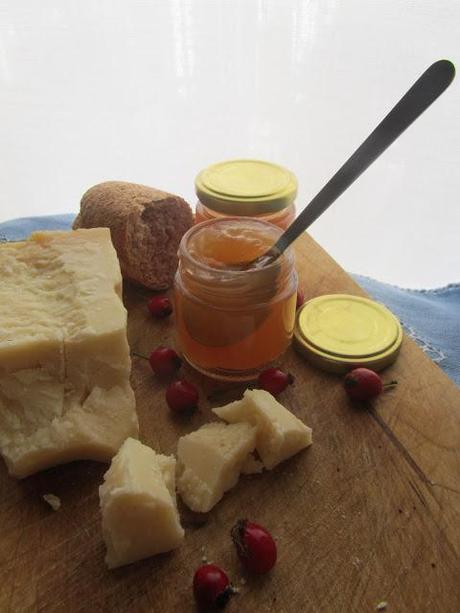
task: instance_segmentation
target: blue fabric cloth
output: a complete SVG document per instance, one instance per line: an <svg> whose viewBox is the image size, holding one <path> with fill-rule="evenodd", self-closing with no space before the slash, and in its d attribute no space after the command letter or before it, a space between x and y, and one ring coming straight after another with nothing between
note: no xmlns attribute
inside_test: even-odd
<svg viewBox="0 0 460 613"><path fill-rule="evenodd" d="M0 223L0 242L21 240L28 236L31 232L45 230L70 230L76 214L63 214L61 215L34 217L29 217L17 219Z"/></svg>
<svg viewBox="0 0 460 613"><path fill-rule="evenodd" d="M400 320L409 336L413 338L432 360L437 364L460 386L460 283L451 284L443 288L432 290L409 290L396 287L359 275L353 275L358 284L374 299L386 305ZM53 216L25 218L0 223L0 241L20 240L37 230L69 230L75 216L71 214Z"/></svg>
<svg viewBox="0 0 460 613"><path fill-rule="evenodd" d="M421 347L425 353L445 371L456 383L460 386L460 283L450 284L443 288L428 290L405 289L382 283L370 278L358 275L352 275L356 281L373 299L384 304L398 317L406 332Z"/></svg>

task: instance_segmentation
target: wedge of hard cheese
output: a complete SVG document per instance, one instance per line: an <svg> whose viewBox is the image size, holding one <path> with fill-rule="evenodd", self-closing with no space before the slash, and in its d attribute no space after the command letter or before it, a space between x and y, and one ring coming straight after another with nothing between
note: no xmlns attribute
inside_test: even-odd
<svg viewBox="0 0 460 613"><path fill-rule="evenodd" d="M270 469L298 452L312 443L312 430L282 405L270 394L263 390L246 390L242 400L233 402L225 406L213 409L214 413L222 419L230 423L247 423L256 427L257 431L256 449L265 467Z"/></svg>
<svg viewBox="0 0 460 613"><path fill-rule="evenodd" d="M183 500L194 512L208 512L223 496L225 492L235 486L238 480L249 453L254 450L256 439L256 429L248 424L244 423L229 425L222 423L210 423L189 434L180 438L177 451L178 461L178 490Z"/></svg>
<svg viewBox="0 0 460 613"><path fill-rule="evenodd" d="M121 274L115 251L111 243L109 230L103 228L70 232L34 233L28 241L0 245L0 450L12 475L22 477L53 465L78 459L109 461L126 437L138 435L138 426L134 395L129 383L130 361L126 332L127 315L121 299Z"/></svg>
<svg viewBox="0 0 460 613"><path fill-rule="evenodd" d="M160 553L172 550L182 542L184 535L177 511L175 493L175 468L176 462L173 457L156 454L154 450L134 439L128 438L113 459L109 469L104 476L104 482L99 489L103 535L107 549L106 562L109 568L115 568Z"/></svg>

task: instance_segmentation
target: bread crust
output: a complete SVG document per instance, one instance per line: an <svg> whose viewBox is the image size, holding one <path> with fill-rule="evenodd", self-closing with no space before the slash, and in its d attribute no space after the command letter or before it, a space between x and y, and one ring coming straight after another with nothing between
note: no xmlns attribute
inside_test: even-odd
<svg viewBox="0 0 460 613"><path fill-rule="evenodd" d="M117 253L124 278L153 290L162 290L171 286L177 266L177 250L182 236L193 224L193 215L190 205L180 197L148 186L118 181L109 181L92 186L81 198L80 212L73 223L73 229L82 228L109 227L112 241Z"/></svg>

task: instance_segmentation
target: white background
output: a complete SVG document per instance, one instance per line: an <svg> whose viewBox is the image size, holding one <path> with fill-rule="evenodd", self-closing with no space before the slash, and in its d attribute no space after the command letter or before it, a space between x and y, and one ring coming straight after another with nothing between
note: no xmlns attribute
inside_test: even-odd
<svg viewBox="0 0 460 613"><path fill-rule="evenodd" d="M460 60L460 2L453 0L171 0L145 2L122 0L0 0L0 221L14 217L77 211L81 194L91 185L110 178L140 182L175 192L194 202L193 180L196 173L209 163L235 157L255 157L282 163L295 171L300 181L299 206L304 206L430 63L441 58ZM312 227L312 234L346 269L407 287L437 286L460 279L460 178L460 78Z"/></svg>

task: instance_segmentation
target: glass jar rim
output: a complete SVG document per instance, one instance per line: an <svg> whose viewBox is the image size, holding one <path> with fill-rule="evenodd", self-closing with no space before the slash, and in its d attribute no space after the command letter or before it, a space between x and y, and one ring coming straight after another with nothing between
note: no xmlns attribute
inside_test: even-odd
<svg viewBox="0 0 460 613"><path fill-rule="evenodd" d="M216 268L202 262L192 255L187 248L187 244L193 234L207 226L219 224L227 224L233 222L246 225L250 222L255 224L264 226L277 234L274 240L274 244L283 233L283 230L277 226L264 220L255 218L229 217L206 220L193 226L184 234L179 244L178 253L179 258L185 257L201 270L214 274L219 273L238 276L238 275L260 273L262 270L266 272L279 265L279 260L284 261L288 264L293 264L293 255L292 248L288 247L279 257L270 264L261 268L251 268L244 270L240 270L221 268Z"/></svg>

